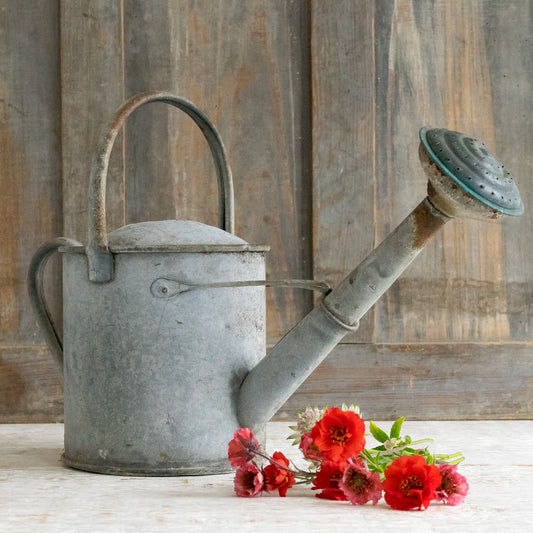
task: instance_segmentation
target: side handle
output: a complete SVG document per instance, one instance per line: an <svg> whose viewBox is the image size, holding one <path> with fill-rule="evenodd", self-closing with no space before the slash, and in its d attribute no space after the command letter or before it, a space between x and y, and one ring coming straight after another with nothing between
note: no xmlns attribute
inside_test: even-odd
<svg viewBox="0 0 533 533"><path fill-rule="evenodd" d="M43 244L36 252L33 257L29 266L27 284L31 305L38 323L45 336L46 341L54 360L60 371L61 375L63 374L63 353L62 342L58 334L45 299L43 283L44 271L47 262L50 256L62 246L81 246L81 244L72 239L60 237Z"/></svg>

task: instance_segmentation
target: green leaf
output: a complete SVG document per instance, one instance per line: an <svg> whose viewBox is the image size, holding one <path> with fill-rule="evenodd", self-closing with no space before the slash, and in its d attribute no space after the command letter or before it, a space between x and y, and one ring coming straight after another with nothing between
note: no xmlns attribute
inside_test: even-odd
<svg viewBox="0 0 533 533"><path fill-rule="evenodd" d="M405 419L405 416L402 417L396 420L392 426L390 433L390 438L400 438L400 433L402 425Z"/></svg>
<svg viewBox="0 0 533 533"><path fill-rule="evenodd" d="M375 439L379 442L385 443L388 439L389 441L389 436L382 430L376 426L376 424L372 421L370 421L369 427L370 431Z"/></svg>

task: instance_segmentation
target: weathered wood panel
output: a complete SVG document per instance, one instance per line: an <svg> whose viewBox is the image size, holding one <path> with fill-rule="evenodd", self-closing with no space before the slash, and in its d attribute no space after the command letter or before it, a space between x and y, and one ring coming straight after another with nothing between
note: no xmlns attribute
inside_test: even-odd
<svg viewBox="0 0 533 533"><path fill-rule="evenodd" d="M312 4L313 124L313 190L314 278L335 285L360 263L375 245L375 180L375 105L374 8L372 3L345 1L332 3L319 1ZM357 335L349 338L364 342L372 342L374 335L374 313L372 309L361 321Z"/></svg>
<svg viewBox="0 0 533 533"><path fill-rule="evenodd" d="M61 412L61 392L54 367L44 348L34 344L43 343L34 322L26 292L27 267L31 257L40 244L61 232L62 221L61 204L59 33L57 1L7 0L0 7L0 199L2 222L0 226L0 421L47 420ZM51 264L46 279L51 307L56 316L60 310L61 297L59 272L56 262Z"/></svg>
<svg viewBox="0 0 533 533"><path fill-rule="evenodd" d="M51 358L47 347L43 346L20 345L16 346L0 346L0 423L23 423L60 422L63 418L63 389L61 380L55 368L51 364Z"/></svg>
<svg viewBox="0 0 533 533"><path fill-rule="evenodd" d="M58 0L38 2L7 0L0 8L0 164L3 224L0 233L0 421L57 420L61 415L61 387L30 313L25 284L27 263L39 243L60 234L86 241L88 172L99 130L122 100L140 91L160 88L190 99L208 114L225 142L235 179L237 234L253 243L269 244L268 277L313 277L335 283L365 257L425 195L426 180L417 161L418 127L427 124L461 130L484 139L517 177L527 214L495 224L460 219L448 225L361 323L361 328L331 355L287 404L280 417L310 403L357 401L370 416L525 418L533 412L531 393L531 240L533 189L529 185L532 122L528 112L533 72L530 36L533 0L374 0L322 2L318 0L190 0L118 1ZM110 171L107 203L109 229L145 219L190 218L216 225L216 186L209 151L196 125L176 110L158 103L137 111L116 143ZM305 312L313 298L307 293L268 290L268 338L275 340ZM58 261L48 271L49 300L56 316L61 316Z"/></svg>
<svg viewBox="0 0 533 533"><path fill-rule="evenodd" d="M389 345L385 344L347 344L338 346L291 398L278 413L277 417L294 419L296 412L308 405L340 405L344 402L359 404L366 419L394 419L405 415L411 420L452 419L529 419L533 410L533 366L531 362L532 343L498 344L494 343L444 344Z"/></svg>
<svg viewBox="0 0 533 533"><path fill-rule="evenodd" d="M526 209L519 219L506 221L502 228L502 238L504 253L504 270L506 286L504 303L509 324L510 338L518 341L531 340L533 328L533 290L532 275L533 249L531 241L531 229L533 225L533 189L531 179L533 124L530 111L533 91L533 46L531 35L533 24L533 2L505 2L501 0L485 3L486 46L490 70L492 110L495 123L494 140L502 159L516 177ZM504 8L505 16L499 14Z"/></svg>
<svg viewBox="0 0 533 533"><path fill-rule="evenodd" d="M122 2L118 1L107 2L84 0L61 1L61 71L63 202L64 224L64 236L76 239L83 243L87 243L87 201L88 181L92 158L101 129L110 119L114 111L123 101L123 21ZM123 138L121 134L116 141L109 168L107 194L107 223L111 229L124 225L124 176L123 163L124 153Z"/></svg>
<svg viewBox="0 0 533 533"><path fill-rule="evenodd" d="M513 56L513 69L519 72L519 84L527 90L531 81L531 48L528 44L531 2L443 1L416 2L411 0L369 1L358 2L313 3L313 54L315 219L315 277L338 265L347 272L361 261L361 252L377 245L425 196L426 180L417 158L418 129L425 124L463 131L484 140L511 167L516 159L523 159L516 173L526 201L531 194L526 182L520 179L520 171L527 177L528 158L525 145L532 123L518 106L525 104L523 96L506 108L508 89L506 55ZM528 216L493 224L461 219L449 223L376 306L373 313L362 321L362 330L348 339L354 342L373 340L393 343L479 341L503 342L514 339L512 331L520 331L520 340L532 340L525 332L527 325L516 316L524 306L523 297L509 296L511 275L525 287L532 285L524 260L517 266L512 257L532 257L531 245L514 235L526 235L531 222ZM367 52L358 64L353 58L361 48ZM353 235L353 245L347 246L346 235ZM356 42L352 44L354 28L358 29ZM509 303L514 309L511 327ZM343 175L351 162L350 176ZM345 221L342 232L336 228ZM340 237L335 240L333 227Z"/></svg>
<svg viewBox="0 0 533 533"><path fill-rule="evenodd" d="M494 131L497 127L492 111L490 65L486 40L494 37L486 25L487 18L506 16L506 8L501 4L492 8L489 15L484 8L492 2L468 1L447 2L437 0L425 3L406 1L376 3L376 16L380 23L375 42L377 67L376 94L378 110L376 128L376 169L377 195L384 208L376 213L379 241L424 195L425 179L417 159L417 129L427 124L465 132L483 139L495 152ZM501 231L502 225L470 220L457 220L448 225L377 306L379 329L377 339L386 342L441 341L503 341L509 339L509 326L505 308L501 305L505 300L504 254ZM481 289L471 310L469 304L477 288ZM499 40L509 40L509 35L497 35Z"/></svg>

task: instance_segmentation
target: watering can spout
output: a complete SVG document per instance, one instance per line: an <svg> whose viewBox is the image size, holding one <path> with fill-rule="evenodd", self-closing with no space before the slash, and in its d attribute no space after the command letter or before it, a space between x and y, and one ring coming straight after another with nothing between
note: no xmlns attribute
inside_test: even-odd
<svg viewBox="0 0 533 533"><path fill-rule="evenodd" d="M459 133L441 129L422 128L419 156L423 167L429 179L428 195L378 247L330 293L320 300L319 304L279 341L270 352L246 377L241 386L238 402L238 418L242 427L261 427L268 421L346 334L357 329L359 321L416 257L431 238L440 228L454 217L463 215L475 218L499 218L502 214L519 215L524 211L518 190L510 175L496 158L487 151L483 143Z"/></svg>

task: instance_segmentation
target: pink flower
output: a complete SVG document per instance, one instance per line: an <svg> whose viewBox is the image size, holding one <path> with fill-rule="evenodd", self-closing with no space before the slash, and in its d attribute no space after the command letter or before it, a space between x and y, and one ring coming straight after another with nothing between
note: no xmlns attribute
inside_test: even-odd
<svg viewBox="0 0 533 533"><path fill-rule="evenodd" d="M265 479L263 471L259 469L255 463L251 462L247 462L237 469L234 480L234 489L237 495L241 497L254 497L262 492L265 488Z"/></svg>
<svg viewBox="0 0 533 533"><path fill-rule="evenodd" d="M462 504L468 491L469 487L465 477L457 472L457 466L455 465L444 464L439 466L442 477L441 485L436 489L436 500L441 501L449 505L453 506Z"/></svg>
<svg viewBox="0 0 533 533"><path fill-rule="evenodd" d="M242 428L234 433L234 438L228 443L228 458L232 466L237 467L241 466L252 460L256 453L260 451L260 447L256 437L249 428Z"/></svg>
<svg viewBox="0 0 533 533"><path fill-rule="evenodd" d="M354 461L350 459L344 473L343 477L339 482L339 486L343 491L347 499L353 504L364 505L370 500L375 506L382 496L382 488L379 474L371 472L362 467Z"/></svg>
<svg viewBox="0 0 533 533"><path fill-rule="evenodd" d="M312 437L311 438L311 433L304 433L301 438L299 447L302 451L305 458L312 461L321 461L321 454L320 449L316 446Z"/></svg>

